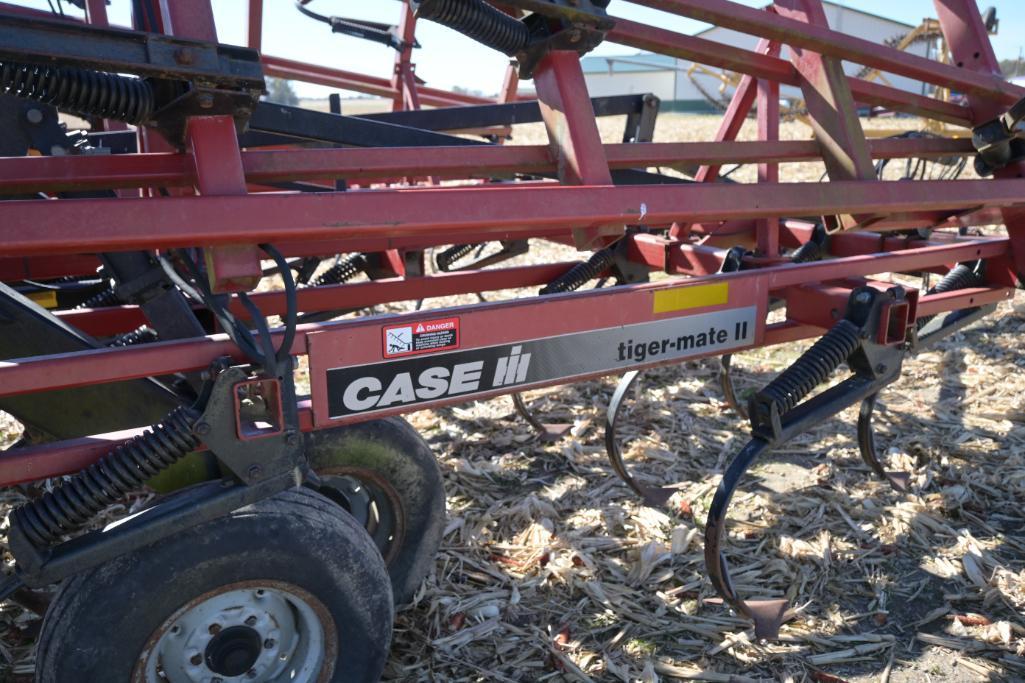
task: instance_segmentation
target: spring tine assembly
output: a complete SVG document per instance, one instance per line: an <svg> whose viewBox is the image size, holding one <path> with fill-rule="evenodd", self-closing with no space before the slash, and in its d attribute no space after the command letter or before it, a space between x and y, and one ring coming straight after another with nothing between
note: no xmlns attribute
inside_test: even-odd
<svg viewBox="0 0 1025 683"><path fill-rule="evenodd" d="M819 424L850 406L869 399L899 377L906 345L907 323L913 313L903 288L895 287L883 292L867 286L854 289L849 296L846 315L791 366L751 399L748 409L752 425L752 439L729 464L711 503L705 530L705 559L711 582L723 600L743 616L754 622L756 636L761 639L775 639L783 623L794 615L784 600L745 601L737 593L732 584L726 559L722 547L729 504L744 474L761 455ZM807 401L801 401L846 361L853 375Z"/></svg>
<svg viewBox="0 0 1025 683"><path fill-rule="evenodd" d="M624 374L611 399L606 413L605 432L605 445L607 454L614 471L624 482L650 506L657 507L664 506L679 488L674 486L656 487L645 486L632 477L627 468L622 456L616 433L619 414L624 399L640 375L640 371L631 371Z"/></svg>
<svg viewBox="0 0 1025 683"><path fill-rule="evenodd" d="M872 422L879 394L873 394L861 403L857 427L857 438L861 457L874 473L887 482L897 491L902 493L907 491L910 480L909 473L889 471L883 467L878 455ZM994 310L994 306L990 305L954 312L940 318L929 317L918 320L916 327L918 334L914 350L920 350ZM928 290L929 295L985 285L984 261L956 265L933 287Z"/></svg>

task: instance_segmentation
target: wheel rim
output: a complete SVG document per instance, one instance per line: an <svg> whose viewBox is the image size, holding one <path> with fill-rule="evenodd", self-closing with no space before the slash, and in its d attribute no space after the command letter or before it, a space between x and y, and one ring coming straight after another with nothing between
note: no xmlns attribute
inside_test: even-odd
<svg viewBox="0 0 1025 683"><path fill-rule="evenodd" d="M399 551L404 537L405 525L405 510L398 494L388 481L374 472L357 468L341 467L324 469L316 471L322 482L315 490L345 508L356 521L365 528L374 541L386 563L390 563Z"/></svg>
<svg viewBox="0 0 1025 683"><path fill-rule="evenodd" d="M334 625L324 605L309 593L293 585L273 580L232 584L194 599L174 613L154 632L140 657L133 680L138 683L228 683L235 681L258 683L317 683L329 681L334 667L337 638Z"/></svg>

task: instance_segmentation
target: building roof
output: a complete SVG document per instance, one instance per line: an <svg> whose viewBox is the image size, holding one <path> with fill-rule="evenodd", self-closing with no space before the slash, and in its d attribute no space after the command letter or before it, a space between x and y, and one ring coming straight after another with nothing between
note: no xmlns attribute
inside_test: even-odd
<svg viewBox="0 0 1025 683"><path fill-rule="evenodd" d="M829 6L841 9L845 11L851 12L879 19L910 30L914 28L912 25L877 14L869 12L843 4L823 0L822 5ZM721 28L720 26L713 25L694 34L694 36L700 36L708 32ZM766 8L770 7L772 5L767 5Z"/></svg>
<svg viewBox="0 0 1025 683"><path fill-rule="evenodd" d="M640 52L633 55L616 55L604 56L594 55L586 56L581 59L581 65L585 74L631 73L669 71L677 68L677 60L673 57L666 55ZM824 0L822 4L846 11L876 18L910 30L915 28L909 24L845 5ZM693 35L698 36L720 28L719 26L711 26Z"/></svg>
<svg viewBox="0 0 1025 683"><path fill-rule="evenodd" d="M582 69L585 74L616 73L626 73L649 72L672 70L676 68L676 58L667 55L648 53L636 53L632 55L619 55L611 56L591 55L581 58Z"/></svg>

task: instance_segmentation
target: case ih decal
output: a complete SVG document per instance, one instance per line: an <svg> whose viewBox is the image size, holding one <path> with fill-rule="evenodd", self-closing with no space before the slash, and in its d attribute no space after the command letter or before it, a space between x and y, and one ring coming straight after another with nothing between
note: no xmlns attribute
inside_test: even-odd
<svg viewBox="0 0 1025 683"><path fill-rule="evenodd" d="M533 384L615 370L644 363L653 363L733 350L754 343L756 307L745 307L608 329L531 340L515 343L353 367L334 368L327 371L329 413L332 419L396 407L414 405L457 396L470 396L499 389ZM385 333L411 327L404 325L384 328Z"/></svg>

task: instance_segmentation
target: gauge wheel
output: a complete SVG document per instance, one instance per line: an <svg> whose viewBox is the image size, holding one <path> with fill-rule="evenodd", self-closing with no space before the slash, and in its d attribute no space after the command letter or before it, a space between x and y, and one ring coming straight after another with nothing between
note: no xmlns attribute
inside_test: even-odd
<svg viewBox="0 0 1025 683"><path fill-rule="evenodd" d="M441 472L429 446L409 423L399 417L393 417L307 433L306 452L310 463L320 480L317 491L342 506L368 531L386 563L396 604L405 604L412 599L423 580L433 567L445 524L445 495Z"/></svg>
<svg viewBox="0 0 1025 683"><path fill-rule="evenodd" d="M37 644L36 679L39 683L108 683L115 680L136 683L226 683L236 680L257 683L313 683L378 681L387 660L394 610L388 576L381 557L365 530L331 501L308 489L289 490L111 561L66 581L48 609Z"/></svg>

